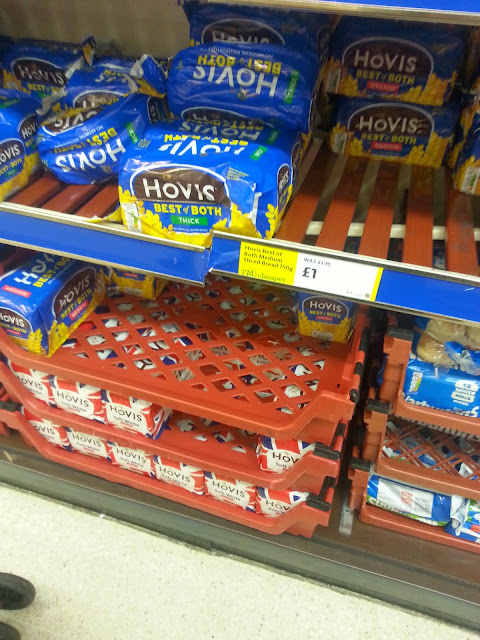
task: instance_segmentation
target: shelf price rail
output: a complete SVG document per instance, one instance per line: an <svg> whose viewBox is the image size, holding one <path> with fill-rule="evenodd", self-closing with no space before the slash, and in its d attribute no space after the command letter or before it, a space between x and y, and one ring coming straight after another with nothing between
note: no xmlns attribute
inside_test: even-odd
<svg viewBox="0 0 480 640"><path fill-rule="evenodd" d="M247 279L268 281L296 290L332 295L389 309L472 322L480 322L480 283L477 244L480 238L479 200L453 190L450 178L443 168L436 170L334 155L325 148L321 148L290 206L275 239L267 241L237 237L214 231L210 265L211 272ZM446 269L433 268L437 249L444 250Z"/></svg>

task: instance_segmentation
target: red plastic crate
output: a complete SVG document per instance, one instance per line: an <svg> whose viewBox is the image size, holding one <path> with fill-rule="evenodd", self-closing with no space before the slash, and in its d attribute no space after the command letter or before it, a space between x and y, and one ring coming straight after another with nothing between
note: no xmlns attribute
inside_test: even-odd
<svg viewBox="0 0 480 640"><path fill-rule="evenodd" d="M205 496L194 495L181 488L116 467L104 460L57 448L43 438L20 412L16 403L2 402L0 406L0 420L4 420L10 427L21 432L41 455L57 463L104 478L109 481L129 486L206 512L270 534L278 534L286 532L311 538L317 525L328 526L334 490L334 481L327 477L318 496L311 494L305 503L300 504L278 518L270 518L260 514L252 513ZM93 434L97 430L89 429ZM101 430L96 434L101 436Z"/></svg>
<svg viewBox="0 0 480 640"><path fill-rule="evenodd" d="M363 450L363 458L374 463L376 473L398 481L423 487L441 493L460 495L480 501L480 464L474 461L473 456L480 456L480 440L463 435L463 441L468 449L464 449L456 442L457 434L440 430L403 419L395 418L395 423L403 432L401 436L388 429L388 414L374 409L381 409L381 404L370 400L365 411L365 423L367 428ZM463 462L471 471L468 476L462 477L457 468ZM427 455L435 461L434 465L427 467L421 462L421 457ZM384 446L401 453L392 459L384 453ZM418 444L415 448L409 449L406 442L413 437ZM452 452L448 455L440 453L442 447L444 452Z"/></svg>
<svg viewBox="0 0 480 640"><path fill-rule="evenodd" d="M49 359L31 354L14 344L4 332L0 331L0 350L14 362L129 396L135 396L173 409L265 435L285 439L297 438L313 442L325 427L349 421L353 414L360 384L368 339L366 311L360 308L353 337L349 344L333 344L296 334L291 294L256 283L237 283L220 277L212 280L205 289L170 284L155 302L124 296L109 298L75 332L76 343L70 348L61 348ZM107 349L111 350L108 359L101 359L100 353ZM295 397L287 397L287 387L294 391ZM97 337L95 347L87 340L93 336Z"/></svg>
<svg viewBox="0 0 480 640"><path fill-rule="evenodd" d="M346 436L346 424L340 423L333 429L324 429L321 441L315 444L315 450L306 454L288 470L282 473L274 473L263 471L258 466L253 439L244 438L237 433L235 442L219 442L212 434L212 430L205 426L201 419L175 412L168 422L174 424L186 419L195 427L195 431L180 433L176 430L164 430L158 440L152 440L140 434L135 434L51 407L43 403L28 392L4 363L0 363L0 381L8 392L9 396L25 406L32 414L62 426L68 426L74 429L116 442L123 446L183 462L228 477L232 477L273 490L291 489L319 493L327 477L337 479L339 472L344 441ZM238 445L242 445L244 453L235 449ZM215 430L221 430L223 425L218 425Z"/></svg>
<svg viewBox="0 0 480 640"><path fill-rule="evenodd" d="M410 331L403 331L395 326L395 320L392 316L390 325L384 340L384 351L387 357L383 375L383 381L379 391L380 400L391 403L391 413L400 417L474 435L480 436L480 418L475 418L459 415L445 411L420 406L408 403L405 399L403 391L405 376L412 344L412 336Z"/></svg>
<svg viewBox="0 0 480 640"><path fill-rule="evenodd" d="M358 450L354 450L349 470L349 477L352 483L349 499L349 507L358 511L358 517L362 522L414 537L420 538L455 548L480 554L480 544L453 536L445 532L442 527L436 527L379 508L366 503L366 492L369 475L369 464L358 458Z"/></svg>

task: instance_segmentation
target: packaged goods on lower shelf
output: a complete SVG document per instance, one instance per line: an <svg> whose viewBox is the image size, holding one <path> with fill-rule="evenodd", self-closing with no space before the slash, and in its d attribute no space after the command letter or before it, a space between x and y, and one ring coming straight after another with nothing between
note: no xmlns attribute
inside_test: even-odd
<svg viewBox="0 0 480 640"><path fill-rule="evenodd" d="M107 441L94 435L77 431L66 426L67 435L71 446L73 450L86 455L97 458L102 458L110 462L111 462L111 457Z"/></svg>
<svg viewBox="0 0 480 640"><path fill-rule="evenodd" d="M480 502L473 500L463 499L459 499L459 504L452 516L452 520L445 528L446 532L459 538L465 539L480 544Z"/></svg>
<svg viewBox="0 0 480 640"><path fill-rule="evenodd" d="M374 475L368 480L366 503L434 526L444 526L450 522L450 514L452 497L421 489Z"/></svg>
<svg viewBox="0 0 480 640"><path fill-rule="evenodd" d="M436 446L433 444L435 440L434 432L426 426L420 429L420 438L410 433L408 421L395 417L387 422L386 438L390 438L393 434L398 441L398 445L394 447L383 445L383 454L390 458L397 458L400 460L408 459L408 454L406 457L404 452L413 451L420 451L423 447L422 439L431 443L435 450L435 456L427 451L416 457L415 460L427 467L437 466L440 460L445 460L453 456L453 452L443 445Z"/></svg>
<svg viewBox="0 0 480 640"><path fill-rule="evenodd" d="M37 146L37 137L38 119L36 111L40 104L38 100L19 91L4 89L0 89L0 201L4 200L20 189L26 186L31 175L41 166Z"/></svg>
<svg viewBox="0 0 480 640"><path fill-rule="evenodd" d="M309 494L305 492L287 490L279 491L258 487L257 493L256 508L257 513L261 513L269 517L279 517L300 503L305 502Z"/></svg>
<svg viewBox="0 0 480 640"><path fill-rule="evenodd" d="M267 7L241 6L222 4L204 4L188 0L183 5L190 24L190 38L191 46L213 42L257 43L267 45L274 44L283 45L291 49L298 50L308 49L317 53L320 42L320 47L327 45L330 28L330 17L315 12L291 11Z"/></svg>
<svg viewBox="0 0 480 640"><path fill-rule="evenodd" d="M169 409L165 409L153 403L131 397L127 398L118 394L103 390L102 397L106 422L118 428L135 433L139 433L149 438L155 439L159 437L171 412Z"/></svg>
<svg viewBox="0 0 480 640"><path fill-rule="evenodd" d="M32 368L22 366L10 361L7 361L8 366L14 374L27 390L31 392L34 396L43 402L52 406L55 405L49 374Z"/></svg>
<svg viewBox="0 0 480 640"><path fill-rule="evenodd" d="M457 368L466 373L476 376L480 376L480 329L477 327L461 325L456 323L439 320L434 320L418 317L416 319L413 352L427 362L440 366Z"/></svg>
<svg viewBox="0 0 480 640"><path fill-rule="evenodd" d="M307 453L314 450L315 445L298 440L280 440L275 438L265 437L261 437L258 442L257 453L258 462L261 470L277 473L281 473L290 468Z"/></svg>
<svg viewBox="0 0 480 640"><path fill-rule="evenodd" d="M57 376L51 376L51 382L52 390L55 406L68 412L81 416L90 420L95 420L101 422L105 422L105 413L101 389L91 385L71 381L63 379Z"/></svg>
<svg viewBox="0 0 480 640"><path fill-rule="evenodd" d="M50 356L57 350L76 328L95 308L104 297L105 289L105 279L102 267L44 253L39 253L25 261L13 270L0 277L0 325L15 342L32 353Z"/></svg>
<svg viewBox="0 0 480 640"><path fill-rule="evenodd" d="M225 120L238 119L260 120L273 126L309 133L312 127L315 103L315 94L320 67L318 53L306 50L295 51L276 44L261 44L226 42L211 42L181 50L173 59L167 82L168 102L172 114L177 117L214 117Z"/></svg>
<svg viewBox="0 0 480 640"><path fill-rule="evenodd" d="M162 291L166 284L166 281L149 274L143 274L125 270L121 270L116 268L112 268L109 274L112 286L117 288L122 293L138 296L150 300L155 300Z"/></svg>
<svg viewBox="0 0 480 640"><path fill-rule="evenodd" d="M225 478L214 473L206 471L205 474L205 494L217 500L240 507L248 511L256 512L256 504L257 486L242 481L229 478Z"/></svg>
<svg viewBox="0 0 480 640"><path fill-rule="evenodd" d="M466 27L379 19L366 19L344 16L339 21L332 35L330 46L330 58L326 83L327 91L353 97L359 96L380 99L389 99L411 103L440 106L450 98L462 60L467 32Z"/></svg>
<svg viewBox="0 0 480 640"><path fill-rule="evenodd" d="M203 495L205 486L205 475L202 469L180 462L171 460L155 455L153 459L155 474L158 479L170 484L178 486L192 493L199 495Z"/></svg>
<svg viewBox="0 0 480 640"><path fill-rule="evenodd" d="M441 166L453 141L456 127L460 114L459 108L454 102L442 107L431 107L417 106L396 102L380 102L366 99L338 97L336 102L333 119L334 125L330 133L330 148L336 153L356 156L371 157L389 161L437 168Z"/></svg>
<svg viewBox="0 0 480 640"><path fill-rule="evenodd" d="M108 444L111 461L113 465L126 470L135 472L148 477L154 477L153 460L153 456L149 455L142 451L133 449L119 445L113 442L109 442Z"/></svg>
<svg viewBox="0 0 480 640"><path fill-rule="evenodd" d="M2 55L2 64L4 71L3 83L6 88L18 89L28 93L32 93L41 98L59 91L67 84L68 78L74 70L92 63L95 45L93 39L88 38L80 44L54 42L43 40L33 40L23 39L12 41Z"/></svg>
<svg viewBox="0 0 480 640"><path fill-rule="evenodd" d="M334 298L304 293L297 293L297 299L298 309L297 314L298 330L301 335L310 336L323 340L330 340L334 342L347 343L353 332L357 308L357 304Z"/></svg>
<svg viewBox="0 0 480 640"><path fill-rule="evenodd" d="M68 435L65 427L57 425L48 420L36 416L29 411L24 406L22 409L23 414L34 428L51 444L60 448L70 450L72 449Z"/></svg>
<svg viewBox="0 0 480 640"><path fill-rule="evenodd" d="M301 152L301 141L295 133L261 127L256 141L244 137L226 136L220 139L207 135L198 136L179 131L177 124L163 123L149 129L144 138L133 148L124 154L119 179L119 196L124 224L128 229L159 237L167 238L209 247L214 229L229 231L247 236L271 238L277 228L292 194L295 167Z"/></svg>
<svg viewBox="0 0 480 640"><path fill-rule="evenodd" d="M404 387L404 395L407 402L421 406L445 411L475 418L480 417L480 377L467 374L458 369L441 367L424 361L412 353L406 368Z"/></svg>

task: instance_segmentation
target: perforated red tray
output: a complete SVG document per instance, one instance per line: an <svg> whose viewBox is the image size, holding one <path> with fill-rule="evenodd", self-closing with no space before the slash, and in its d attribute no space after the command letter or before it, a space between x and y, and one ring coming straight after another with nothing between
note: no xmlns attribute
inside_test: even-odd
<svg viewBox="0 0 480 640"><path fill-rule="evenodd" d="M463 436L460 441L457 435L395 417L394 421L399 430L397 433L385 424L385 432L369 432L369 425L372 421L367 421L367 430L363 452L364 459L374 462L377 473L396 480L446 494L457 494L480 501L480 440L471 437ZM388 457L384 449L389 449L393 452L399 452L396 457ZM433 464L427 466L421 461L427 458ZM459 472L463 462L464 476ZM412 449L412 443L418 443Z"/></svg>
<svg viewBox="0 0 480 640"><path fill-rule="evenodd" d="M55 447L42 437L20 412L16 404L4 400L0 405L0 420L5 421L10 428L18 430L26 440L43 456L57 463L104 478L109 481L129 486L206 512L270 534L279 534L287 531L295 535L312 536L316 526L328 526L334 491L334 482L329 478L325 478L318 496L311 494L308 499L278 518L270 518L260 514L252 513L205 496L197 496L181 488L116 467L106 461ZM96 433L96 429L88 429L89 432ZM101 427L96 435L102 435Z"/></svg>
<svg viewBox="0 0 480 640"><path fill-rule="evenodd" d="M283 438L298 438L313 442L326 426L349 420L353 414L360 384L368 339L365 310L360 309L353 338L348 345L323 343L316 339L301 337L296 333L292 296L286 292L256 283L238 283L219 277L211 280L205 289L170 284L156 302L123 296L107 299L74 334L76 341L47 359L30 354L13 343L4 332L0 332L0 350L15 363L36 368L126 395L131 395L181 411L265 435Z"/></svg>
<svg viewBox="0 0 480 640"><path fill-rule="evenodd" d="M195 430L181 433L178 429L164 430L158 440L151 440L140 434L134 434L78 416L44 404L27 391L4 363L0 363L0 380L10 397L22 404L33 414L56 424L68 427L116 442L123 446L187 463L205 470L211 471L227 477L233 477L268 489L281 490L289 488L319 494L326 477L337 479L346 432L346 425L340 422L335 429L324 429L321 441L316 443L314 452L309 452L285 473L273 473L260 470L257 460L255 449L257 438L243 436L234 429L236 441L220 442L211 434L215 431L222 430L223 426L217 424L215 428L209 427L200 419L175 412L168 422L173 426L187 421Z"/></svg>

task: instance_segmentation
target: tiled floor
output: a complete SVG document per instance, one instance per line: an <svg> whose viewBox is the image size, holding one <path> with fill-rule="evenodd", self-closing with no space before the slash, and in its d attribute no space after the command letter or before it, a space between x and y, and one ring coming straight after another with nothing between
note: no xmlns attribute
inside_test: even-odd
<svg viewBox="0 0 480 640"><path fill-rule="evenodd" d="M425 640L475 640L476 634L322 585L273 571L227 556L196 549L144 530L63 505L31 494L0 485L0 571L17 573L31 580L37 587L37 600L28 610L14 612L0 612L0 619L14 624L22 631L24 640L240 640L263 638L275 640L341 639L404 640L421 638Z"/></svg>

